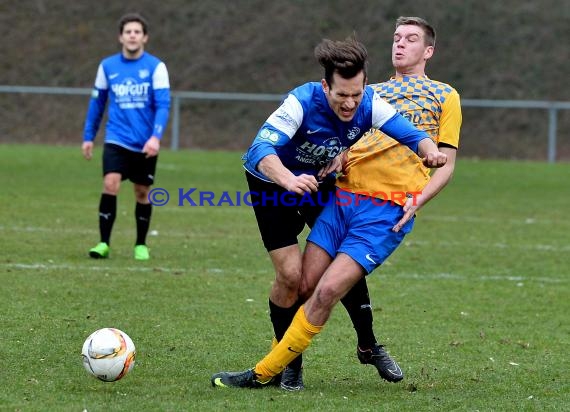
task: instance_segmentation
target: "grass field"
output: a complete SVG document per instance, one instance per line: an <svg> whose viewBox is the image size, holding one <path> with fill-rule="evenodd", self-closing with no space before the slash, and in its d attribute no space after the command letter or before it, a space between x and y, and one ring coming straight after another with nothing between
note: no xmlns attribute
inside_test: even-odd
<svg viewBox="0 0 570 412"><path fill-rule="evenodd" d="M101 186L99 150L92 162L83 161L78 147L2 145L0 149L0 328L0 409L8 411L178 411L182 410L273 411L425 411L553 411L570 409L569 349L570 339L570 261L568 164L460 160L453 183L419 215L413 232L385 265L369 277L377 334L403 368L407 378L397 385L380 381L374 368L358 364L355 355L355 336L343 307L339 306L321 335L317 337L305 355L305 391L291 394L271 387L260 390L223 390L210 388L210 375L221 370L240 370L253 366L269 347L272 333L267 313L267 297L273 274L258 234L252 210L246 206L177 206L177 189L233 193L246 191L239 153L183 151L161 153L156 183L172 195L169 204L153 210L150 262L137 262L131 257L134 238L134 199L130 185L123 185L109 260L97 261L87 258L87 250L98 241L97 210ZM94 330L110 325L124 330L132 337L138 350L135 369L120 382L103 383L89 376L82 367L80 353L83 340Z"/></svg>

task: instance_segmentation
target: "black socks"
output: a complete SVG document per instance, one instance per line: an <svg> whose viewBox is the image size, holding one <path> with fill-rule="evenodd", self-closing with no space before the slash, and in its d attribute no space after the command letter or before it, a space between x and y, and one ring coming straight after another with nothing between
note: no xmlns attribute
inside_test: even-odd
<svg viewBox="0 0 570 412"><path fill-rule="evenodd" d="M135 217L136 221L137 233L136 245L144 245L146 241L146 237L149 229L152 209L152 204L142 204L137 202L135 210Z"/></svg>
<svg viewBox="0 0 570 412"><path fill-rule="evenodd" d="M362 349L371 349L376 343L376 339L372 328L373 320L372 310L366 280L363 276L359 281L341 300L350 317L357 334L358 346Z"/></svg>
<svg viewBox="0 0 570 412"><path fill-rule="evenodd" d="M99 208L99 225L101 241L105 243L110 244L110 239L112 230L116 215L117 203L117 196L103 193L101 196Z"/></svg>

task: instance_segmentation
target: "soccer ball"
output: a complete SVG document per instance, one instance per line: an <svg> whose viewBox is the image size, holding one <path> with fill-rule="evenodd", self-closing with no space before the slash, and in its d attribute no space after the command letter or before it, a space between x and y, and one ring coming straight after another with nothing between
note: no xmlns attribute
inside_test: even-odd
<svg viewBox="0 0 570 412"><path fill-rule="evenodd" d="M119 380L127 374L134 366L136 352L134 343L126 333L116 328L103 328L92 333L85 341L82 348L82 352L83 364L86 370L93 376L103 381L110 382Z"/></svg>

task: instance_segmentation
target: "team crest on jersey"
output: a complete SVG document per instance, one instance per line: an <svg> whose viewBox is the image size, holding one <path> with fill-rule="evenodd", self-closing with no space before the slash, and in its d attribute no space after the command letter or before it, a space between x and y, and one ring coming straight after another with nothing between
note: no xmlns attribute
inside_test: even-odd
<svg viewBox="0 0 570 412"><path fill-rule="evenodd" d="M139 76L142 80L143 79L147 78L150 74L148 69L143 69L139 70Z"/></svg>
<svg viewBox="0 0 570 412"><path fill-rule="evenodd" d="M360 132L360 128L356 127L353 127L348 131L347 136L348 139L351 140L355 139L359 134Z"/></svg>

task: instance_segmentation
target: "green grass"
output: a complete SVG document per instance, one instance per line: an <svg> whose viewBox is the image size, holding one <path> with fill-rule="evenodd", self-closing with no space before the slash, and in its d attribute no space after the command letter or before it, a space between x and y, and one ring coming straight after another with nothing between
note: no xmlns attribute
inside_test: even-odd
<svg viewBox="0 0 570 412"><path fill-rule="evenodd" d="M345 311L339 305L322 334L315 339L305 356L305 392L287 393L270 387L262 390L221 390L210 388L210 375L221 370L241 370L251 366L268 350L272 333L267 313L267 296L274 273L261 243L252 211L246 206L198 207L176 206L177 189L235 193L246 189L238 152L162 152L155 185L171 192L170 204L153 210L150 262L137 262L131 257L134 238L134 199L130 183L123 185L109 260L90 261L86 251L98 241L97 208L101 186L99 150L91 162L83 161L78 147L4 145L0 147L0 174L3 182L0 194L0 409L8 411L110 411L248 410L471 411L569 410L568 350L570 339L569 237L568 164L460 160L453 183L419 214L414 231L384 266L369 277L377 334L403 368L407 378L399 385L380 381L373 367L359 365L354 354L355 336ZM123 329L132 337L138 350L135 369L120 382L102 383L87 375L81 364L80 351L84 339L94 330L108 325Z"/></svg>

